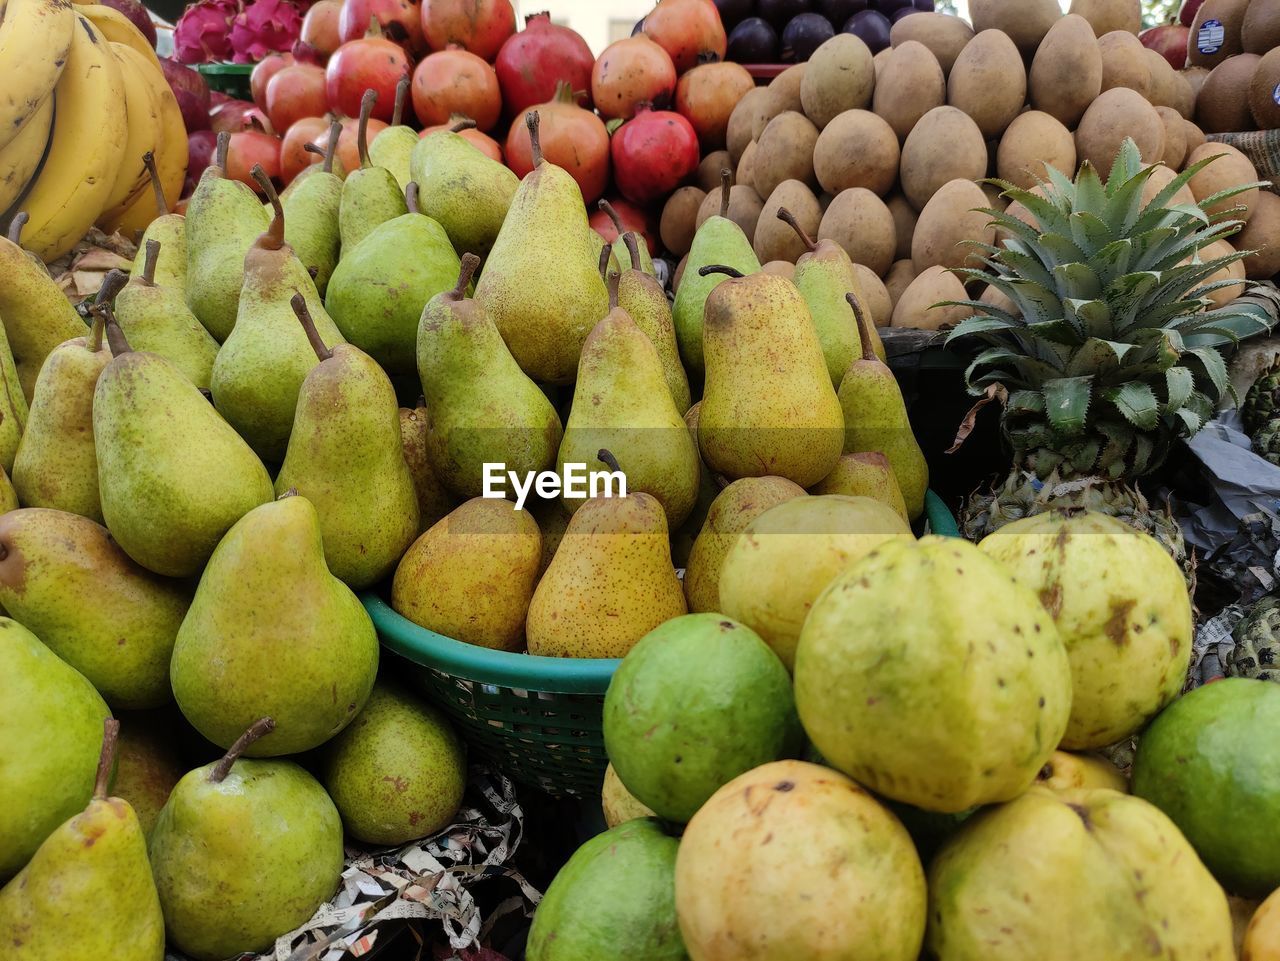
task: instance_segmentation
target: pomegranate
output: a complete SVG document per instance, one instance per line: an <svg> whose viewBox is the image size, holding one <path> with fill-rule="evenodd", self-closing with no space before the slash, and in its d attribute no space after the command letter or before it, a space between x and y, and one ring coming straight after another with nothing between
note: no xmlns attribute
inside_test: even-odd
<svg viewBox="0 0 1280 961"><path fill-rule="evenodd" d="M693 68L681 76L676 91L676 110L690 121L704 150L710 152L724 147L729 118L740 99L754 87L754 79L742 65L730 62L707 62Z"/></svg>
<svg viewBox="0 0 1280 961"><path fill-rule="evenodd" d="M366 89L376 90L377 98L373 116L379 120L388 121L393 113L396 88L401 79L410 75L410 61L404 50L394 42L378 36L370 36L342 44L329 60L326 69L326 91L329 107L347 117L359 116L361 99Z"/></svg>
<svg viewBox="0 0 1280 961"><path fill-rule="evenodd" d="M241 181L261 194L261 188L251 174L252 167L259 164L273 180L279 179L281 171L280 164L281 141L273 135L255 130L248 130L230 135L226 173L228 178Z"/></svg>
<svg viewBox="0 0 1280 961"><path fill-rule="evenodd" d="M294 122L283 135L280 150L280 176L283 183L288 184L305 168L322 160L322 157L305 149L307 145L317 140L324 142L330 124L325 118L316 116L303 118Z"/></svg>
<svg viewBox="0 0 1280 961"><path fill-rule="evenodd" d="M217 144L217 135L210 130L205 129L191 132L188 137L188 168L183 190L184 195L189 194L207 167L213 163Z"/></svg>
<svg viewBox="0 0 1280 961"><path fill-rule="evenodd" d="M446 124L452 115L459 114L471 118L482 132L492 129L501 115L502 99L495 71L486 61L458 46L431 54L419 63L413 74L412 87L413 108L423 125Z"/></svg>
<svg viewBox="0 0 1280 961"><path fill-rule="evenodd" d="M250 84L252 101L266 112L266 87L272 77L283 68L294 64L295 59L292 53L284 53L276 52L267 55L255 65L250 75Z"/></svg>
<svg viewBox="0 0 1280 961"><path fill-rule="evenodd" d="M714 54L717 59L724 59L727 47L727 38L718 10L712 0L662 0L644 19L643 31L668 52L679 74L691 69L707 54Z"/></svg>
<svg viewBox="0 0 1280 961"><path fill-rule="evenodd" d="M157 38L156 28L149 13L144 5L137 0L99 0L103 5L113 8L127 17L144 37L152 48L156 48Z"/></svg>
<svg viewBox="0 0 1280 961"><path fill-rule="evenodd" d="M1178 22L1189 28L1192 26L1197 13L1205 0L1182 0L1178 15Z"/></svg>
<svg viewBox="0 0 1280 961"><path fill-rule="evenodd" d="M431 50L441 50L454 43L488 62L492 62L507 39L515 33L516 26L514 10L509 0L423 0L421 7L422 30L427 44Z"/></svg>
<svg viewBox="0 0 1280 961"><path fill-rule="evenodd" d="M700 157L697 133L685 117L676 112L647 110L642 108L634 118L622 124L614 133L611 144L611 152L616 186L623 196L636 204L647 204L664 198L697 169Z"/></svg>
<svg viewBox="0 0 1280 961"><path fill-rule="evenodd" d="M584 39L570 28L552 23L548 12L529 15L524 31L512 36L504 43L497 56L495 65L503 100L508 112L513 116L534 105L551 101L555 97L558 82L567 82L582 106L590 106L591 75L595 59Z"/></svg>
<svg viewBox="0 0 1280 961"><path fill-rule="evenodd" d="M1165 58L1175 70L1181 70L1186 66L1190 28L1179 23L1168 23L1148 29L1139 34L1139 39L1144 46L1155 51Z"/></svg>
<svg viewBox="0 0 1280 961"><path fill-rule="evenodd" d="M342 4L337 0L318 0L310 8L304 17L298 43L306 45L323 59L327 59L341 44L338 23Z"/></svg>
<svg viewBox="0 0 1280 961"><path fill-rule="evenodd" d="M159 58L161 67L167 81L178 103L188 133L209 129L210 119L211 97L210 90L203 76L194 70L169 58Z"/></svg>
<svg viewBox="0 0 1280 961"><path fill-rule="evenodd" d="M418 54L425 50L421 23L420 0L342 0L338 23L339 42L345 43L365 37L375 23L382 36L401 45L411 54Z"/></svg>
<svg viewBox="0 0 1280 961"><path fill-rule="evenodd" d="M609 135L604 124L595 113L576 105L569 83L561 81L555 99L520 112L513 120L506 141L505 150L508 166L521 178L534 167L525 115L532 110L538 110L542 153L546 160L563 168L577 181L586 203L591 204L603 194L609 175Z"/></svg>
<svg viewBox="0 0 1280 961"><path fill-rule="evenodd" d="M453 129L462 137L466 139L483 152L497 162L503 162L503 152L501 146L491 137L472 126L456 129L456 125L459 120L470 119L454 116L449 123L424 128L420 134L420 139L430 133L442 130Z"/></svg>
<svg viewBox="0 0 1280 961"><path fill-rule="evenodd" d="M607 119L630 119L633 115L641 103L669 107L676 86L675 67L666 51L647 36L642 33L615 42L606 48L594 65L591 78L591 94L596 109Z"/></svg>
<svg viewBox="0 0 1280 961"><path fill-rule="evenodd" d="M651 255L656 255L657 251L653 219L649 211L628 201L621 197L613 197L608 200L622 223L624 230L634 232L643 239ZM605 210L597 208L589 216L589 224L608 243L612 244L618 236L618 230L611 217Z"/></svg>
<svg viewBox="0 0 1280 961"><path fill-rule="evenodd" d="M232 133L249 130L255 130L272 133L273 129L265 113L253 102L232 99L216 106L211 111L209 117L211 129L216 133L225 131Z"/></svg>
<svg viewBox="0 0 1280 961"><path fill-rule="evenodd" d="M324 68L311 64L296 64L279 71L268 84L266 94L266 109L272 128L277 131L287 131L299 118L320 116L327 108L325 73Z"/></svg>
<svg viewBox="0 0 1280 961"><path fill-rule="evenodd" d="M335 155L334 169L348 172L358 169L361 165L358 146L358 123L353 119L344 120ZM370 118L367 124L367 141L372 142L380 132L389 125L381 120ZM326 129L313 139L312 143L322 151L327 148L329 135Z"/></svg>

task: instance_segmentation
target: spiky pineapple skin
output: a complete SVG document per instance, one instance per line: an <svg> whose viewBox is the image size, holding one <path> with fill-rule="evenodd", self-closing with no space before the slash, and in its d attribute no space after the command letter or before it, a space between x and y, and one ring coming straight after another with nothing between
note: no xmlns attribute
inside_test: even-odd
<svg viewBox="0 0 1280 961"><path fill-rule="evenodd" d="M1251 387L1241 408L1242 417L1246 432L1252 435L1261 431L1268 423L1280 417L1280 361L1260 376Z"/></svg>
<svg viewBox="0 0 1280 961"><path fill-rule="evenodd" d="M1233 632L1235 646L1226 661L1226 673L1230 676L1276 681L1280 682L1280 596L1272 595L1263 598L1254 607L1236 626Z"/></svg>
<svg viewBox="0 0 1280 961"><path fill-rule="evenodd" d="M1258 455L1275 465L1280 466L1280 416L1264 423L1260 429L1251 437L1254 450Z"/></svg>

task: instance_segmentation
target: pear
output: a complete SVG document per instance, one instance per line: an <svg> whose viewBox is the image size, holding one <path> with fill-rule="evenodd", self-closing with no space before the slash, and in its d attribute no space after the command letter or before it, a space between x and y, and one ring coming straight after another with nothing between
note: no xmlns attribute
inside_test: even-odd
<svg viewBox="0 0 1280 961"><path fill-rule="evenodd" d="M334 155L342 125L336 121L331 124L329 139L323 162L312 167L315 171L294 189L280 195L285 217L285 242L293 248L300 261L312 275L318 292L323 294L338 263L340 242L339 213L344 181L333 171Z"/></svg>
<svg viewBox="0 0 1280 961"><path fill-rule="evenodd" d="M167 672L174 639L190 602L190 593L179 583L166 581L140 567L112 540L106 528L79 515L49 509L27 508L0 515L0 604L17 621L38 635L55 653L86 676L109 703L117 709L147 708L165 704L172 698Z"/></svg>
<svg viewBox="0 0 1280 961"><path fill-rule="evenodd" d="M243 273L246 253L255 237L268 228L269 217L250 188L244 184L227 178L225 173L229 134L219 133L215 162L204 171L186 207L187 269L186 300L192 312L216 340L223 342L229 337L237 319L239 298L244 281Z"/></svg>
<svg viewBox="0 0 1280 961"><path fill-rule="evenodd" d="M461 264L442 226L417 210L418 194L417 185L410 183L407 193L408 212L373 228L359 244L346 250L332 277L326 299L326 308L347 340L364 350L393 375L414 373L417 329L425 305L434 296L453 287Z"/></svg>
<svg viewBox="0 0 1280 961"><path fill-rule="evenodd" d="M901 391L890 369L877 358L871 348L870 326L861 305L852 294L847 296L853 308L863 343L862 356L851 364L839 387L839 401L845 415L844 453L879 452L887 458L904 500L909 518L913 520L923 514L925 493L928 485L928 465L912 431Z"/></svg>
<svg viewBox="0 0 1280 961"><path fill-rule="evenodd" d="M103 516L114 540L136 562L157 574L185 578L199 572L226 531L245 513L273 497L271 479L257 456L180 371L159 355L131 351L107 304L102 304L114 358L102 372L93 395L93 432Z"/></svg>
<svg viewBox="0 0 1280 961"><path fill-rule="evenodd" d="M564 478L567 464L597 464L597 452L607 448L617 458L626 477L628 491L643 491L656 497L665 509L669 528L677 528L691 512L698 494L699 458L696 446L664 381L662 363L652 342L616 303L617 283L609 285L613 307L588 335L582 351L571 409L557 458L557 472ZM566 506L573 512L583 504L584 497L570 497L567 491L563 496Z"/></svg>
<svg viewBox="0 0 1280 961"><path fill-rule="evenodd" d="M181 289L157 284L154 280L156 267L162 248L157 240L148 240L142 272L133 275L115 297L114 310L121 328L134 349L154 353L169 359L197 388L208 389L213 365L219 345L188 308Z"/></svg>
<svg viewBox="0 0 1280 961"><path fill-rule="evenodd" d="M699 489L694 508L681 526L672 532L672 557L677 568L686 567L695 540L705 524L712 503L728 481L712 472L706 465L699 451ZM692 405L684 415L684 421L697 449L698 423L701 407L701 402Z"/></svg>
<svg viewBox="0 0 1280 961"><path fill-rule="evenodd" d="M451 638L483 647L516 652L524 647L524 621L540 571L542 540L537 523L527 511L516 509L510 501L492 498L473 498L458 507L415 541L398 564L392 586L391 605L398 613L421 626Z"/></svg>
<svg viewBox="0 0 1280 961"><path fill-rule="evenodd" d="M29 405L23 390L3 326L0 324L0 468L11 471L29 416Z"/></svg>
<svg viewBox="0 0 1280 961"><path fill-rule="evenodd" d="M226 419L264 460L276 464L283 458L294 418L299 389L308 371L317 363L316 356L290 305L294 293L302 293L324 343L331 345L346 342L324 309L311 276L284 239L285 227L283 209L261 167L254 168L275 208L275 215L267 231L255 240L244 259L244 284L235 329L219 352L213 367L211 389L214 403Z"/></svg>
<svg viewBox="0 0 1280 961"><path fill-rule="evenodd" d="M709 218L697 229L688 255L682 280L677 289L673 307L673 318L681 354L688 369L698 374L704 371L704 354L703 331L705 305L711 290L726 279L725 275L717 273L702 274L701 268L711 264L723 264L745 275L757 272L762 268L750 240L736 223L728 218L732 176L728 169L722 171L721 204L719 215Z"/></svg>
<svg viewBox="0 0 1280 961"><path fill-rule="evenodd" d="M529 653L543 656L615 658L623 657L648 632L669 619L688 613L684 595L672 564L665 512L657 499L642 491L622 497L595 497L580 507L571 519L557 551L533 594L526 625Z"/></svg>
<svg viewBox="0 0 1280 961"><path fill-rule="evenodd" d="M391 124L378 133L369 146L368 152L371 163L392 173L403 192L411 181L410 160L413 150L419 140L418 133L410 127L402 124L403 111L410 84L409 77L403 77L397 84Z"/></svg>
<svg viewBox="0 0 1280 961"><path fill-rule="evenodd" d="M601 273L606 278L621 273L621 267L614 247L606 242L603 236L587 223L587 236L590 252L594 262L599 263L602 257L607 258L607 269Z"/></svg>
<svg viewBox="0 0 1280 961"><path fill-rule="evenodd" d="M16 492L8 474L0 467L0 514L18 508L19 504Z"/></svg>
<svg viewBox="0 0 1280 961"><path fill-rule="evenodd" d="M704 325L706 379L699 423L699 446L709 468L732 479L753 476L779 475L807 488L830 473L840 455L844 436L844 419L806 303L790 280L762 272L745 277L732 268L712 265L701 268L699 274L726 273L731 279L717 286L707 298Z"/></svg>
<svg viewBox="0 0 1280 961"><path fill-rule="evenodd" d="M534 380L550 383L570 383L574 379L583 343L594 325L608 312L608 294L594 257L583 198L575 180L563 169L544 160L538 136L538 111L527 113L533 168L520 184L476 288L475 300L490 315L519 366Z"/></svg>
<svg viewBox="0 0 1280 961"><path fill-rule="evenodd" d="M54 349L67 340L85 335L85 326L61 289L51 278L43 264L19 246L20 233L28 218L27 212L20 212L11 219L8 238L0 238L0 275L5 279L0 285L0 317L24 396L29 403L33 396L37 379L45 360Z"/></svg>
<svg viewBox="0 0 1280 961"><path fill-rule="evenodd" d="M755 518L777 505L805 495L804 489L783 477L742 478L725 487L711 505L705 523L693 544L687 563L683 585L690 612L721 612L719 588L720 571L724 558L739 536Z"/></svg>
<svg viewBox="0 0 1280 961"><path fill-rule="evenodd" d="M539 562L538 577L542 576L551 562L562 540L572 515L559 498L536 502L530 510L537 522L542 536L542 548Z"/></svg>
<svg viewBox="0 0 1280 961"><path fill-rule="evenodd" d="M355 589L367 587L389 574L419 531L418 497L402 449L398 406L393 386L375 361L355 346L340 343L330 350L319 337L301 294L294 294L293 307L320 361L303 380L287 452L276 482L277 495L293 489L312 502L319 516L326 563L333 575Z"/></svg>
<svg viewBox="0 0 1280 961"><path fill-rule="evenodd" d="M185 292L187 272L187 250L186 219L183 215L171 212L160 181L153 154L148 151L143 157L157 205L157 216L146 228L138 243L138 250L130 272L134 277L143 272L147 254L148 242L154 241L159 244L160 252L155 261L151 275L153 283Z"/></svg>
<svg viewBox="0 0 1280 961"><path fill-rule="evenodd" d="M784 207L778 210L777 217L793 229L807 251L797 259L792 280L808 306L833 385L838 387L850 363L861 354L860 338L855 319L845 295L852 292L859 303L865 302L860 282L847 253L837 242L829 239L814 241L790 212Z"/></svg>
<svg viewBox="0 0 1280 961"><path fill-rule="evenodd" d="M687 374L681 362L670 305L662 285L642 268L642 249L635 234L626 231L620 236L628 252L630 267L620 273L617 288L618 305L625 311L652 342L658 353L665 379L679 413L683 416L691 405L691 394Z"/></svg>
<svg viewBox="0 0 1280 961"><path fill-rule="evenodd" d="M173 789L186 770L180 752L175 727L183 723L176 709L126 713L121 720L115 773L110 785L113 795L127 801L133 809L145 836L149 837L160 812Z"/></svg>
<svg viewBox="0 0 1280 961"><path fill-rule="evenodd" d="M115 961L163 961L165 950L164 921L149 862L145 835L131 806L123 799L107 796L107 786L114 759L118 722L107 718L91 798L83 811L59 826L46 838L25 868L0 891L0 928L4 933L9 961L65 961L100 958Z"/></svg>
<svg viewBox="0 0 1280 961"><path fill-rule="evenodd" d="M647 243L642 247L638 247L634 258L625 241L626 230L619 214L608 200L601 198L596 206L611 219L617 235L611 245L611 261L615 266L615 272L619 272L621 264L630 264L634 269L639 270L656 279L656 272Z"/></svg>
<svg viewBox="0 0 1280 961"><path fill-rule="evenodd" d="M459 255L470 252L484 258L493 247L520 183L516 174L503 164L492 159L456 132L462 125L474 127L474 121L454 123L453 129L433 132L420 139L412 149L410 163L410 179L418 184L420 210L443 226Z"/></svg>
<svg viewBox="0 0 1280 961"><path fill-rule="evenodd" d="M906 521L910 521L904 499L888 459L879 452L844 454L831 473L812 489L813 494L838 494L868 497L881 502L892 508Z"/></svg>
<svg viewBox="0 0 1280 961"><path fill-rule="evenodd" d="M86 678L52 652L28 630L7 617L0 617L0 717L0 741L5 747L0 756L0 881L7 879L23 867L43 841L57 826L81 809L92 795L104 721L110 714L108 706Z"/></svg>
<svg viewBox="0 0 1280 961"><path fill-rule="evenodd" d="M249 512L228 533L210 559L177 636L171 664L171 681L178 705L189 722L208 739L227 748L256 717L269 713L280 726L247 749L254 757L297 753L317 746L341 730L362 707L372 687L378 664L378 641L368 615L352 591L326 567L317 510L307 498L289 494Z"/></svg>
<svg viewBox="0 0 1280 961"><path fill-rule="evenodd" d="M420 398L415 409L401 408L399 412L403 453L413 481L419 508L419 531L425 531L447 514L457 505L457 501L441 482L431 461L428 451L428 435L430 420L424 398Z"/></svg>
<svg viewBox="0 0 1280 961"><path fill-rule="evenodd" d="M318 781L291 761L243 759L240 755L275 724L265 716L242 734L220 760L187 773L174 788L157 821L150 840L151 862L169 941L194 961L218 961L241 954L267 952L277 937L304 923L335 892L345 859L339 813Z"/></svg>
<svg viewBox="0 0 1280 961"><path fill-rule="evenodd" d="M362 99L357 141L361 167L347 175L342 187L338 221L342 248L345 252L351 250L365 238L373 228L407 212L404 194L394 175L388 169L371 165L368 151L367 134L368 120L377 98L376 90L368 89Z"/></svg>
<svg viewBox="0 0 1280 961"><path fill-rule="evenodd" d="M357 840L380 847L401 846L413 840L438 833L452 823L460 808L466 783L466 754L464 745L440 711L391 684L379 683L356 719L323 749L320 778L341 815L346 831Z"/></svg>
<svg viewBox="0 0 1280 961"><path fill-rule="evenodd" d="M562 434L561 422L549 399L519 368L481 301L465 299L465 292L479 260L474 254L463 255L456 288L433 297L424 309L418 333L417 365L430 417L427 452L440 480L458 497L474 497L484 493L484 464L497 463L521 475L548 469L555 461Z"/></svg>

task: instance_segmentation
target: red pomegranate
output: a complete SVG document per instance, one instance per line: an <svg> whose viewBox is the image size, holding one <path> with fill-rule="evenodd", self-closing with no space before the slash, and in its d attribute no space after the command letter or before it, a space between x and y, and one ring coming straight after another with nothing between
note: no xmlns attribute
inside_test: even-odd
<svg viewBox="0 0 1280 961"><path fill-rule="evenodd" d="M727 37L717 8L711 0L661 0L658 4L644 19L643 31L668 52L678 73L683 73L697 65L705 55L714 54L717 59L724 59L727 46Z"/></svg>
<svg viewBox="0 0 1280 961"><path fill-rule="evenodd" d="M299 42L308 46L322 61L332 54L341 43L338 25L342 5L339 0L318 0L310 8L304 17L300 33Z"/></svg>
<svg viewBox="0 0 1280 961"><path fill-rule="evenodd" d="M1191 27L1194 21L1196 15L1205 0L1183 0L1180 7L1178 15L1178 22L1187 27Z"/></svg>
<svg viewBox="0 0 1280 961"><path fill-rule="evenodd" d="M419 0L342 0L338 23L339 42L344 43L365 37L374 20L384 37L401 45L411 53L421 53L426 49L423 38Z"/></svg>
<svg viewBox="0 0 1280 961"><path fill-rule="evenodd" d="M273 129L266 114L256 105L249 101L231 99L213 107L209 113L210 127L215 133L225 132L234 133L249 130L256 130L271 133Z"/></svg>
<svg viewBox="0 0 1280 961"><path fill-rule="evenodd" d="M1181 70L1186 66L1190 28L1179 23L1169 23L1147 29L1138 35L1142 45L1155 51L1165 58L1175 70Z"/></svg>
<svg viewBox="0 0 1280 961"><path fill-rule="evenodd" d="M345 173L358 169L361 165L358 147L358 123L356 119L348 118L342 121L343 124L335 154L334 168ZM381 131L387 128L388 124L383 121L371 118L368 122L366 136L368 144L372 142ZM325 150L328 144L329 134L327 129L313 138L312 143L321 150Z"/></svg>
<svg viewBox="0 0 1280 961"><path fill-rule="evenodd" d="M282 182L287 185L305 168L321 161L322 157L305 149L307 144L318 138L323 138L330 125L324 117L304 117L294 122L283 135L280 150L280 174Z"/></svg>
<svg viewBox="0 0 1280 961"><path fill-rule="evenodd" d="M325 69L312 64L295 64L277 72L267 86L265 108L273 130L286 131L297 121L303 118L319 116L325 112L327 104Z"/></svg>
<svg viewBox="0 0 1280 961"><path fill-rule="evenodd" d="M329 60L326 69L326 93L330 109L348 117L359 116L361 99L366 89L374 89L378 96L373 115L377 119L385 121L390 119L393 113L396 88L400 80L410 75L410 61L402 47L382 37L372 36L342 44Z"/></svg>
<svg viewBox="0 0 1280 961"><path fill-rule="evenodd" d="M642 33L615 42L606 48L594 65L591 78L591 95L596 109L606 118L630 119L641 103L669 107L676 85L675 67L666 51L646 35Z"/></svg>
<svg viewBox="0 0 1280 961"><path fill-rule="evenodd" d="M293 53L274 52L267 55L254 66L250 76L251 98L256 105L266 111L266 87L272 77L281 70L296 63Z"/></svg>
<svg viewBox="0 0 1280 961"><path fill-rule="evenodd" d="M462 137L470 142L488 156L499 163L503 162L503 151L498 142L488 135L471 126L455 131ZM450 129L460 120L470 118L452 117L449 123L424 128L419 135L422 138L433 132Z"/></svg>
<svg viewBox="0 0 1280 961"><path fill-rule="evenodd" d="M428 55L420 62L413 73L412 88L413 108L420 122L425 125L439 125L447 123L454 114L471 118L482 132L492 129L501 115L502 103L497 77L493 68L478 56L458 46Z"/></svg>
<svg viewBox="0 0 1280 961"><path fill-rule="evenodd" d="M269 177L278 181L281 172L280 163L281 140L274 136L255 129L231 134L228 152L226 174L228 178L241 181L260 193L263 191L251 174L252 167L260 164Z"/></svg>
<svg viewBox="0 0 1280 961"><path fill-rule="evenodd" d="M642 108L634 118L622 124L613 134L611 148L615 184L624 197L637 204L645 204L664 198L699 167L700 154L697 133L687 119L677 112L647 110Z"/></svg>
<svg viewBox="0 0 1280 961"><path fill-rule="evenodd" d="M512 36L504 43L497 56L495 65L504 103L509 113L514 116L531 106L551 101L555 97L558 82L567 82L582 106L590 106L590 89L594 57L584 39L570 28L552 23L548 12L529 15L524 30Z"/></svg>
<svg viewBox="0 0 1280 961"><path fill-rule="evenodd" d="M455 43L488 62L492 62L507 39L515 33L516 26L514 10L509 0L423 0L421 7L422 30L427 44L431 50L441 50Z"/></svg>
<svg viewBox="0 0 1280 961"><path fill-rule="evenodd" d="M604 124L595 113L577 105L567 81L560 83L554 100L523 110L513 118L505 146L507 165L521 178L534 168L529 133L525 115L533 109L539 113L540 142L542 153L547 161L563 168L577 181L586 203L591 204L603 194L609 175L610 138Z"/></svg>
<svg viewBox="0 0 1280 961"><path fill-rule="evenodd" d="M622 223L624 230L634 232L644 240L651 256L657 253L654 225L651 212L620 197L611 197L609 202ZM589 216L590 225L608 243L613 243L619 234L612 218L605 210L597 208Z"/></svg>
<svg viewBox="0 0 1280 961"><path fill-rule="evenodd" d="M745 67L733 62L709 62L698 65L681 76L676 91L676 110L688 119L694 128L704 149L709 152L724 148L729 118L740 99L754 87L754 80Z"/></svg>
<svg viewBox="0 0 1280 961"><path fill-rule="evenodd" d="M161 57L159 61L166 79L177 100L187 131L191 133L202 130L208 130L210 125L209 114L211 106L211 92L203 76L193 69L168 58Z"/></svg>

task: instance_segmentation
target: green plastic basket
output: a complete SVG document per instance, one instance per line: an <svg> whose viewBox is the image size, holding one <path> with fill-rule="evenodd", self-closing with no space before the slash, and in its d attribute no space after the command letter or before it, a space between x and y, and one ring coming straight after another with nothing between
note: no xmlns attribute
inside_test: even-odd
<svg viewBox="0 0 1280 961"><path fill-rule="evenodd" d="M603 738L603 700L619 660L556 658L492 650L461 642L417 625L395 612L378 594L368 592L361 597L385 648L404 659L408 681L452 717L471 750L516 780L560 797L598 798L607 759ZM927 491L924 520L929 532L946 536L960 536L955 519L939 497Z"/></svg>
<svg viewBox="0 0 1280 961"><path fill-rule="evenodd" d="M251 99L250 75L256 64L216 63L196 64L196 69L205 79L211 90L217 91L237 99L247 100Z"/></svg>

